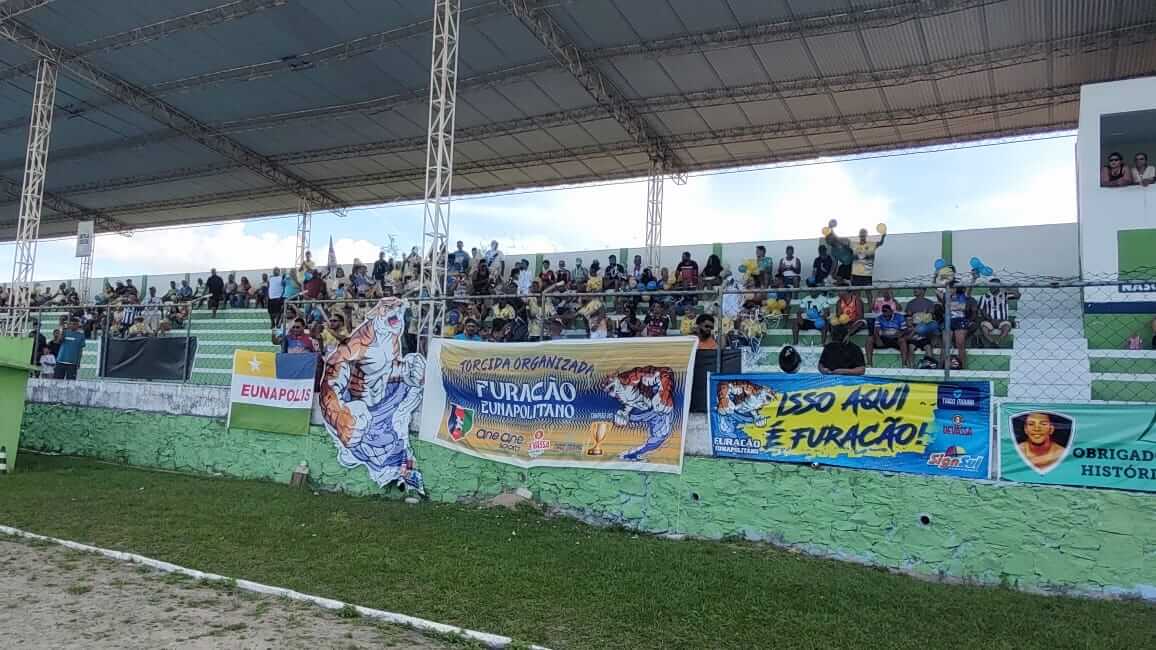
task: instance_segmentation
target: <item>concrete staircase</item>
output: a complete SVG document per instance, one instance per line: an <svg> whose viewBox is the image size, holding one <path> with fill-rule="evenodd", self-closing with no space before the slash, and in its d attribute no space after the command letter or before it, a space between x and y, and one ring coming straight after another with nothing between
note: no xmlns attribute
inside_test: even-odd
<svg viewBox="0 0 1156 650"><path fill-rule="evenodd" d="M1029 401L1082 401L1091 399L1091 375L1088 348L1084 332L1082 294L1079 288L1024 289L1019 303L1016 333L1010 368L1009 399Z"/></svg>

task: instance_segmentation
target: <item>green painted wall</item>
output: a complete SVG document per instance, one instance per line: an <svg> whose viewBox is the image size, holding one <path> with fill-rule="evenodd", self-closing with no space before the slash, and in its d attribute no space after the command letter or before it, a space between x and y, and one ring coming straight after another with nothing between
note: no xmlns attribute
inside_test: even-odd
<svg viewBox="0 0 1156 650"><path fill-rule="evenodd" d="M1084 327L1089 349L1111 349L1116 350L1125 349L1128 337L1135 333L1140 335L1144 343L1144 349L1148 348L1153 334L1152 327L1152 316L1147 314L1084 314Z"/></svg>
<svg viewBox="0 0 1156 650"><path fill-rule="evenodd" d="M1156 229L1134 229L1117 231L1118 241L1118 273L1121 280L1132 279L1146 281L1152 279L1152 271L1156 266Z"/></svg>
<svg viewBox="0 0 1156 650"><path fill-rule="evenodd" d="M711 538L734 536L800 548L810 552L933 576L948 576L1029 588L1107 590L1156 596L1156 496L1120 492L1045 488L845 470L814 470L804 466L687 457L682 476L569 469L525 470L472 458L417 441L415 451L433 500L452 501L486 498L517 487L529 487L537 501L581 519L618 524L650 532L676 532ZM327 435L317 427L304 437L225 429L220 419L52 405L30 404L25 419L24 444L29 448L95 457L137 465L287 482L297 462L308 461L314 479L326 487L361 494L380 493L361 469L341 469Z"/></svg>

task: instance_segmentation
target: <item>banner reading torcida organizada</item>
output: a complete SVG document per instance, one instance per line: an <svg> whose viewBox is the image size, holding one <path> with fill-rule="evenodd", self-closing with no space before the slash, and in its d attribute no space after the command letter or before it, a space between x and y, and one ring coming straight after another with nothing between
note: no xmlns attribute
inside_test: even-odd
<svg viewBox="0 0 1156 650"><path fill-rule="evenodd" d="M710 414L713 454L718 457L798 463L814 463L856 468L974 478L989 478L991 425L990 385L985 382L926 383L882 378L823 375L749 374L711 376Z"/></svg>
<svg viewBox="0 0 1156 650"><path fill-rule="evenodd" d="M1032 483L1109 488L1156 492L1156 405L1124 405L1030 404L1008 402L1000 406L1000 474L1002 479Z"/></svg>
<svg viewBox="0 0 1156 650"><path fill-rule="evenodd" d="M619 469L681 473L692 377L691 366L696 343L692 337L556 341L537 343L489 343L442 339L431 341L424 392L421 438L462 453L524 467L550 466Z"/></svg>

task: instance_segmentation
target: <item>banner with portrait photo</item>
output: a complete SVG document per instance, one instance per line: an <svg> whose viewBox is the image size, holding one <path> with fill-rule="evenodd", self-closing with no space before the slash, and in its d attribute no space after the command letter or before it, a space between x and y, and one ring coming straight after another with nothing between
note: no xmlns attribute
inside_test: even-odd
<svg viewBox="0 0 1156 650"><path fill-rule="evenodd" d="M872 377L794 374L712 375L710 390L710 419L713 456L764 461L819 464L855 468L973 478L989 478L991 448L991 391L989 382L921 382Z"/></svg>
<svg viewBox="0 0 1156 650"><path fill-rule="evenodd" d="M1008 402L1000 406L1000 475L1004 480L1032 483L1120 489L1156 492L1156 405L1029 404Z"/></svg>
<svg viewBox="0 0 1156 650"><path fill-rule="evenodd" d="M538 343L490 343L440 339L431 341L423 399L421 439L473 456L524 467L576 467L681 473L696 340L691 337L553 341Z"/></svg>

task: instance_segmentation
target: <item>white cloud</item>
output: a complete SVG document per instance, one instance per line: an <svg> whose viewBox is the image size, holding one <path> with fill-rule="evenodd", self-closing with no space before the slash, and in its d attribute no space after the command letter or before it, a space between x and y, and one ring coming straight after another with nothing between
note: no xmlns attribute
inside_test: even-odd
<svg viewBox="0 0 1156 650"><path fill-rule="evenodd" d="M1069 222L1076 222L1078 213L1076 183L1074 168L1069 167L1062 169L1043 168L1023 177L1016 188L992 194L980 194L972 201L956 206L945 217L965 224L967 228L974 228L1033 225Z"/></svg>

